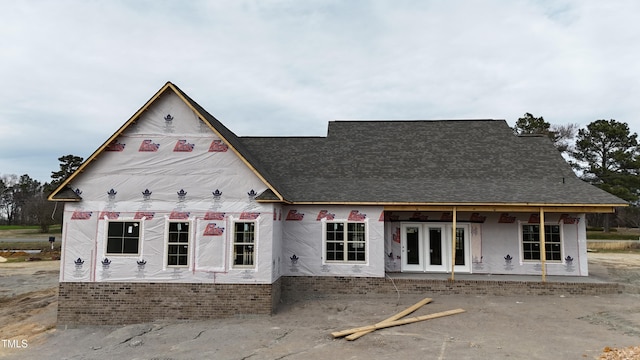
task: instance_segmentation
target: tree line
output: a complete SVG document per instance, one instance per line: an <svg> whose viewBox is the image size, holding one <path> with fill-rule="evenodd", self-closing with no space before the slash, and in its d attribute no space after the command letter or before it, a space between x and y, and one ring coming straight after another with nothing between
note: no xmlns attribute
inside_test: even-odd
<svg viewBox="0 0 640 360"><path fill-rule="evenodd" d="M4 174L0 176L0 224L9 225L38 225L43 232L48 232L50 225L62 223L62 208L58 209L56 203L49 202L47 198L51 192L57 188L63 181L81 165L83 158L72 155L66 155L59 158L60 164L60 170L52 172L51 182L42 183L32 178L27 173L21 176Z"/></svg>
<svg viewBox="0 0 640 360"><path fill-rule="evenodd" d="M575 124L558 125L546 122L543 117L536 117L529 113L525 113L523 117L519 118L513 128L514 134L540 134L548 136L555 146L565 157L576 173L581 179L606 191L628 202L630 206L626 208L618 208L614 217L607 214L594 214L588 216L588 222L590 226L602 227L607 231L612 226L639 227L640 223L640 150L638 143L637 134L630 131L628 124L614 120L599 119L592 122L584 128L580 128Z"/></svg>
<svg viewBox="0 0 640 360"><path fill-rule="evenodd" d="M636 133L631 133L628 124L611 119L607 120L601 119L593 121L584 128L579 128L578 124L551 124L542 117L536 117L530 113L525 113L523 117L519 118L512 129L515 135L537 134L547 136L562 154L581 179L623 199L629 203L630 207L618 209L614 217L604 214L589 215L588 221L590 226L608 227L613 226L640 227L640 150ZM43 184L27 175L0 175L0 224L40 225L45 232L50 225L62 222L62 209L56 212L56 204L47 201L48 195L82 164L83 158L72 155L66 155L59 158L61 169L52 172L51 181Z"/></svg>

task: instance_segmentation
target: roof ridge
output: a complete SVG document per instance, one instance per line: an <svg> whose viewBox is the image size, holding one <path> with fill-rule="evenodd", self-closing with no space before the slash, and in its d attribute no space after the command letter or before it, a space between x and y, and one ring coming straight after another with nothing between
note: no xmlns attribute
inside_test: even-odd
<svg viewBox="0 0 640 360"><path fill-rule="evenodd" d="M506 119L350 119L346 120L340 119L336 119L328 122L391 122L463 122L465 121L482 122L502 121L506 122Z"/></svg>

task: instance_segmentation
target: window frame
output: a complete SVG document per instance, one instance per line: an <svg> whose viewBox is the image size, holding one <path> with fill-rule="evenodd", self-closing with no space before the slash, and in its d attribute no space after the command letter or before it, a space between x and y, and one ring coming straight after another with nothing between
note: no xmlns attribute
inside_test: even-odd
<svg viewBox="0 0 640 360"><path fill-rule="evenodd" d="M172 219L167 219L165 227L165 242L164 261L166 268L190 268L192 263L193 239L193 222L188 219L184 220ZM187 224L188 228L186 231L181 231L179 228L177 234L179 239L182 234L186 234L187 238L187 242L179 241L171 241L172 229L171 230L172 224ZM169 252L172 246L184 246L187 245L186 256L186 264L179 264L180 252L171 255ZM177 256L178 262L177 264L170 264L169 257L171 256Z"/></svg>
<svg viewBox="0 0 640 360"><path fill-rule="evenodd" d="M533 223L519 222L520 252L522 262L535 263L541 262L540 239L540 223ZM563 223L544 223L545 233L545 248L546 262L555 263L563 263L564 243L564 238ZM529 243L532 248L537 244L538 248L537 252L538 258L531 257L536 253L536 251L527 249ZM533 229L537 227L537 232L526 232L524 227L529 227ZM538 240L527 240L528 235L531 236L535 235ZM557 254L558 259L553 259L553 254ZM525 257L526 253L530 253L530 258ZM553 249L554 245L558 247L558 251ZM557 227L557 233L552 230Z"/></svg>
<svg viewBox="0 0 640 360"><path fill-rule="evenodd" d="M231 244L231 269L256 269L258 260L258 220L253 220L235 219L232 221ZM253 228L252 235L252 242L237 242L237 230L236 226L239 224L252 224ZM236 261L238 255L236 251L236 246L241 246L249 248L253 247L253 251L250 251L252 264L237 264ZM243 257L247 256L243 250Z"/></svg>
<svg viewBox="0 0 640 360"><path fill-rule="evenodd" d="M350 221L346 219L340 219L332 220L322 219L322 264L346 264L367 265L369 260L369 228L368 219L361 221ZM329 260L329 250L336 254L342 254L342 259L337 260L333 259ZM330 224L342 224L342 230L340 230L330 229ZM341 240L330 239L329 232L336 235L341 234ZM350 260L350 254L354 254L357 258L359 253L363 255L363 260L354 259ZM341 251L337 252L334 246L330 247L329 244L341 244ZM349 240L351 234L355 234L352 236L362 237L361 239ZM363 227L361 230L356 228L360 225ZM354 229L350 231L351 224ZM362 250L357 250L362 247Z"/></svg>
<svg viewBox="0 0 640 360"><path fill-rule="evenodd" d="M105 220L105 233L104 252L105 256L127 257L139 257L142 251L143 233L143 221L139 220L123 219L115 219L113 220ZM124 252L124 240L126 240L126 234L121 235L123 240L122 247L123 252L109 252L110 228L111 224L115 224L116 223L120 223L125 224L123 230L127 228L127 223L133 224L137 224L138 229L137 234L137 252Z"/></svg>

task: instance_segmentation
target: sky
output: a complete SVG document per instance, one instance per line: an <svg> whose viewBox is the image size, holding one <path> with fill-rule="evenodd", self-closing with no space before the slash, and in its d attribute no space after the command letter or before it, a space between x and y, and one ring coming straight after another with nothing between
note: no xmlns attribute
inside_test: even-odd
<svg viewBox="0 0 640 360"><path fill-rule="evenodd" d="M51 172L59 169L59 157L70 154L87 158L167 82L171 81L239 136L325 136L329 120L504 119L512 126L527 112L558 125L574 123L582 127L598 119L614 119L628 124L632 132L640 132L640 43L640 0L470 0L362 1L262 0L258 1L54 0L0 1L0 133L0 175L27 175L42 182L50 181Z"/></svg>

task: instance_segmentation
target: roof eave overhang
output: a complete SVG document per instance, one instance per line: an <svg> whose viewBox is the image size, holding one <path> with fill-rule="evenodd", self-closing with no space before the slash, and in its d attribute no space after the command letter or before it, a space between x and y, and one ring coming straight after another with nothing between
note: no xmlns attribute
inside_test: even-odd
<svg viewBox="0 0 640 360"><path fill-rule="evenodd" d="M49 201L72 202L80 202L83 198L79 195L69 187L65 187L59 191L51 194L48 198Z"/></svg>
<svg viewBox="0 0 640 360"><path fill-rule="evenodd" d="M289 205L293 204L293 203L283 199L284 200L265 199L267 200L256 199L256 202L264 204L271 204L273 203L278 204L282 204Z"/></svg>
<svg viewBox="0 0 640 360"><path fill-rule="evenodd" d="M385 211L450 211L455 207L456 211L475 212L536 212L542 210L545 212L554 213L566 212L575 213L614 213L616 207L627 206L626 204L608 204L606 205L580 204L502 204L498 205L492 204L442 204L438 205L393 205L385 206Z"/></svg>
<svg viewBox="0 0 640 360"><path fill-rule="evenodd" d="M526 212L543 210L552 213L568 212L575 213L613 213L617 207L625 207L629 205L625 203L595 204L586 204L582 203L568 204L546 203L408 203L386 202L328 202L304 201L302 202L288 202L288 204L297 205L326 205L371 206L383 206L385 211L452 211L454 207L461 212Z"/></svg>
<svg viewBox="0 0 640 360"><path fill-rule="evenodd" d="M82 201L82 199L70 198L66 198L57 197L48 199L49 201L64 202L78 202Z"/></svg>

